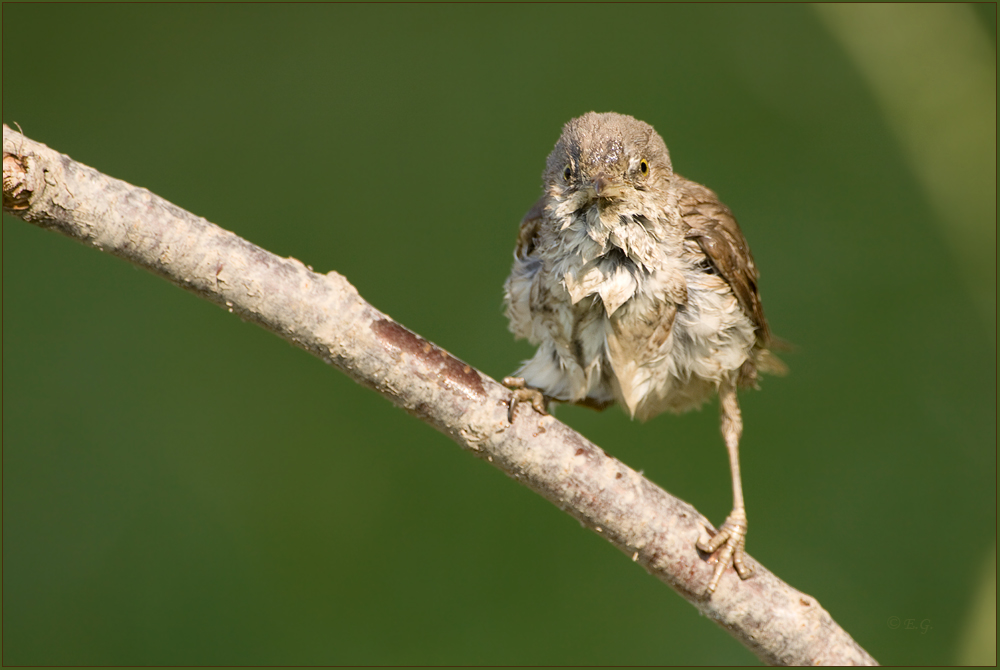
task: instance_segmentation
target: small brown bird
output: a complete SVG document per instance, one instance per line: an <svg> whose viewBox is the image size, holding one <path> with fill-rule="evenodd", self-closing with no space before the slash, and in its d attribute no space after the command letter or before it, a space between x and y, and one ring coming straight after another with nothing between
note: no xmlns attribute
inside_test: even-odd
<svg viewBox="0 0 1000 670"><path fill-rule="evenodd" d="M704 552L720 554L707 591L712 594L730 561L743 580L753 573L743 560L747 521L739 472L738 445L743 428L736 389L755 387L759 371L780 373L784 366L769 351L771 336L757 290L758 274L748 245L733 215L712 191L673 172L667 146L651 126L625 114L590 112L566 124L543 172L544 194L521 221L513 268L505 286L506 313L512 333L539 346L535 355L504 381L513 391L511 419L518 403L528 401L543 414L548 401L574 403L602 409L618 401L632 417L645 420L665 411L677 413L696 408L717 392L720 400L721 430L729 453L734 499L733 510L713 537L706 532L696 544Z"/></svg>

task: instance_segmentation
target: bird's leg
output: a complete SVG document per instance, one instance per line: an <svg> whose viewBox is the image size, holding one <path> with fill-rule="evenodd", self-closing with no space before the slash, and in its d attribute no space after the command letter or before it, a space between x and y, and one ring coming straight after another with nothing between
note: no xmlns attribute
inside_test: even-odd
<svg viewBox="0 0 1000 670"><path fill-rule="evenodd" d="M544 394L537 389L527 387L524 379L520 377L504 377L502 384L512 391L512 396L509 406L508 417L509 423L513 422L518 403L529 402L536 411L541 414L548 414L546 400Z"/></svg>
<svg viewBox="0 0 1000 670"><path fill-rule="evenodd" d="M720 528L712 537L705 532L696 544L699 550L712 554L719 550L715 570L707 588L707 594L714 593L722 574L731 561L742 580L752 576L753 568L744 564L744 548L747 529L747 518L743 500L738 453L738 448L742 430L742 421L734 383L730 380L725 380L720 385L719 390L721 421L721 430L728 450L732 479L734 504L732 511Z"/></svg>

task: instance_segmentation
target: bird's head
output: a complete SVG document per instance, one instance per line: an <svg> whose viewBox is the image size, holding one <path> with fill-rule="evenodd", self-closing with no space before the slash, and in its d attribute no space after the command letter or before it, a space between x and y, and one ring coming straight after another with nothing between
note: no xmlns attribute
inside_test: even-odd
<svg viewBox="0 0 1000 670"><path fill-rule="evenodd" d="M595 206L600 210L608 208L617 209L622 202L644 202L656 191L662 192L668 187L673 175L669 153L662 139L650 125L627 115L590 112L567 123L558 142L548 158L544 178L546 191L556 202L559 210L577 211Z"/></svg>

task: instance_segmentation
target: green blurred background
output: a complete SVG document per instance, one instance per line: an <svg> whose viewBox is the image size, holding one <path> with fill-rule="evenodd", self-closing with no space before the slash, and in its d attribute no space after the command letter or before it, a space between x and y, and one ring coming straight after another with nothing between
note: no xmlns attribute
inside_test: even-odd
<svg viewBox="0 0 1000 670"><path fill-rule="evenodd" d="M532 349L508 334L500 300L519 219L540 192L540 170L565 121L588 110L627 112L654 125L665 138L679 173L713 187L736 213L762 270L762 296L774 331L795 344L788 378L765 378L762 391L744 394L743 475L750 519L749 552L783 579L816 598L883 664L995 660L996 414L995 5L898 7L875 17L862 6L739 5L3 5L3 121L20 123L27 135L110 175L142 186L276 253L343 274L377 307L495 378L511 372ZM3 216L3 660L5 664L736 664L757 662L750 653L626 557L551 505L318 360L127 263ZM714 407L634 424L619 412L559 408L560 418L718 523L731 507L729 475Z"/></svg>

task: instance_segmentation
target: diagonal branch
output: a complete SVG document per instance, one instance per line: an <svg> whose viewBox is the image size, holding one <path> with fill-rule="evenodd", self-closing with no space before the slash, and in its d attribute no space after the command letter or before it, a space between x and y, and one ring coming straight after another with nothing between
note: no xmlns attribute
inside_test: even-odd
<svg viewBox="0 0 1000 670"><path fill-rule="evenodd" d="M789 586L758 564L754 577L742 582L730 568L710 598L703 595L713 569L694 547L702 525L712 527L692 506L672 496L549 415L541 416L526 406L519 408L513 424L507 421L508 389L402 326L366 302L345 278L334 272L319 275L294 258L280 258L142 189L103 174L3 126L3 211L125 259L268 330L338 368L359 383L373 389L454 440L463 449L492 464L574 516L672 588L766 662L773 664L876 664L815 600Z"/></svg>

